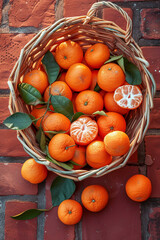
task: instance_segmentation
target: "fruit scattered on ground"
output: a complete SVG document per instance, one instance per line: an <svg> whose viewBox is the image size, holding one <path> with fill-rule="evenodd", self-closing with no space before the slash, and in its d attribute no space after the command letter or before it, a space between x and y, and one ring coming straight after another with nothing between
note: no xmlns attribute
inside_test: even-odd
<svg viewBox="0 0 160 240"><path fill-rule="evenodd" d="M105 148L105 145L103 141L99 141L97 140L92 142L87 146L86 151L86 158L88 165L92 167L97 169L98 168L105 166L111 163L112 161L112 156L108 154Z"/></svg>
<svg viewBox="0 0 160 240"><path fill-rule="evenodd" d="M81 63L77 63L70 66L70 67L67 72L65 78L66 83L67 83L72 90L78 92L88 89L91 83L92 74L90 69L89 68L89 67Z"/></svg>
<svg viewBox="0 0 160 240"><path fill-rule="evenodd" d="M121 131L115 131L108 133L104 138L104 142L106 151L112 156L120 156L126 154L129 150L130 146L130 142L129 138L127 134Z"/></svg>
<svg viewBox="0 0 160 240"><path fill-rule="evenodd" d="M123 108L132 110L138 108L142 102L143 99L142 94L142 93L139 87L132 85L123 85L115 90L114 95L114 99L117 104L121 107Z"/></svg>
<svg viewBox="0 0 160 240"><path fill-rule="evenodd" d="M78 145L87 145L97 137L98 133L98 128L97 124L95 120L93 120L89 117L81 116L83 117L80 117L75 121L71 124L70 130L70 134L71 136Z"/></svg>
<svg viewBox="0 0 160 240"><path fill-rule="evenodd" d="M94 112L103 110L103 99L101 95L97 92L90 90L86 90L81 92L76 96L75 102L76 110L85 114L93 114Z"/></svg>
<svg viewBox="0 0 160 240"><path fill-rule="evenodd" d="M114 63L108 63L104 65L99 69L98 75L98 79L97 81L100 88L108 92L113 92L117 88L122 85L124 84L125 80L125 75L123 71L119 65Z"/></svg>
<svg viewBox="0 0 160 240"><path fill-rule="evenodd" d="M67 225L72 225L76 224L81 220L83 211L80 203L76 201L71 199L67 199L67 200L62 201L58 208L58 217L62 223L66 224Z"/></svg>
<svg viewBox="0 0 160 240"><path fill-rule="evenodd" d="M108 192L107 191L103 186L99 185L89 185L91 186L87 186L83 191L81 195L81 199L83 206L87 209L92 212L98 212L105 208L108 202L109 198Z"/></svg>
<svg viewBox="0 0 160 240"><path fill-rule="evenodd" d="M37 184L42 182L46 179L48 172L47 168L43 165L38 163L32 158L31 158L27 160L23 163L21 170L21 174L23 178L33 184Z"/></svg>
<svg viewBox="0 0 160 240"><path fill-rule="evenodd" d="M61 162L65 162L72 159L74 155L75 151L75 142L72 137L67 134L62 133L58 133L51 139L48 146L48 150L51 157L56 160Z"/></svg>
<svg viewBox="0 0 160 240"><path fill-rule="evenodd" d="M85 60L88 65L93 68L97 69L101 67L105 62L106 61L108 60L110 56L110 52L108 46L104 44L100 43L97 43L88 48L85 54Z"/></svg>
<svg viewBox="0 0 160 240"><path fill-rule="evenodd" d="M43 93L48 86L49 84L47 74L45 72L38 70L33 70L29 72L25 75L23 79L23 83L26 83L31 85L37 89L42 95Z"/></svg>
<svg viewBox="0 0 160 240"><path fill-rule="evenodd" d="M152 185L150 179L147 177L141 174L136 174L129 178L127 182L125 187L126 191L126 193L131 200L138 202L142 202L146 200L150 197L152 189Z"/></svg>
<svg viewBox="0 0 160 240"><path fill-rule="evenodd" d="M55 57L56 61L59 65L61 67L64 69L68 69L69 67L75 63L80 63L82 61L83 57L83 51L79 44L73 41L70 40L60 43L56 49L55 53Z"/></svg>
<svg viewBox="0 0 160 240"><path fill-rule="evenodd" d="M98 131L99 135L103 138L109 133L115 131L121 131L125 132L126 128L126 123L125 119L121 114L114 112L106 112L106 115L108 116L100 116L97 121L98 127Z"/></svg>

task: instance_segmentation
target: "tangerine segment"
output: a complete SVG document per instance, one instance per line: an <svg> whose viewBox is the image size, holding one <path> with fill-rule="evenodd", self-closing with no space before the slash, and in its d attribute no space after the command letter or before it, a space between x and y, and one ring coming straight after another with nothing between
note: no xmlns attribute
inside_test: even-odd
<svg viewBox="0 0 160 240"><path fill-rule="evenodd" d="M125 75L123 71L119 65L114 63L110 63L103 65L99 70L98 74L98 78L97 81L100 88L108 92L113 92L115 89L124 84L125 80Z"/></svg>
<svg viewBox="0 0 160 240"><path fill-rule="evenodd" d="M57 46L55 53L55 58L60 67L64 68L62 69L67 69L72 65L75 63L80 63L82 61L83 57L83 51L80 45L77 43L70 40L63 42Z"/></svg>
<svg viewBox="0 0 160 240"><path fill-rule="evenodd" d="M83 204L85 208L92 212L98 212L105 208L108 202L109 198L108 192L103 186L99 185L89 185L91 186L87 186L83 191L81 197L82 204Z"/></svg>
<svg viewBox="0 0 160 240"><path fill-rule="evenodd" d="M93 120L89 117L79 117L78 119L71 124L70 130L70 134L71 136L77 144L82 145L87 145L97 137L98 133L98 127L96 121Z"/></svg>
<svg viewBox="0 0 160 240"><path fill-rule="evenodd" d="M122 86L117 88L114 93L114 99L117 104L121 107L126 109L130 109L130 110L138 108L142 102L143 99L141 89L140 91L139 87L132 85L124 85Z"/></svg>
<svg viewBox="0 0 160 240"><path fill-rule="evenodd" d="M75 143L72 137L66 134L60 133L58 134L56 134L50 141L48 146L48 150L51 157L58 161L63 162L65 162L72 159L74 155L75 151Z"/></svg>
<svg viewBox="0 0 160 240"><path fill-rule="evenodd" d="M77 96L75 100L76 110L85 114L93 114L94 112L103 110L103 98L100 93L90 90L87 90L80 92Z"/></svg>
<svg viewBox="0 0 160 240"><path fill-rule="evenodd" d="M127 153L130 147L130 143L129 138L127 134L121 131L115 131L108 133L104 138L104 142L106 151L112 156L119 156L123 155Z"/></svg>
<svg viewBox="0 0 160 240"><path fill-rule="evenodd" d="M68 70L65 78L66 82L72 90L78 92L88 89L91 83L92 74L90 68L85 65L81 63L75 63L77 64L73 64Z"/></svg>
<svg viewBox="0 0 160 240"><path fill-rule="evenodd" d="M83 212L82 207L80 203L76 201L71 199L67 199L67 200L62 201L58 208L58 217L60 220L62 222L67 225L71 225L76 224L81 220L82 214Z"/></svg>
<svg viewBox="0 0 160 240"><path fill-rule="evenodd" d="M126 191L126 193L130 199L134 200L132 201L141 202L146 200L150 197L152 189L152 185L150 179L147 177L141 174L136 174L129 178L127 182L125 187Z"/></svg>
<svg viewBox="0 0 160 240"><path fill-rule="evenodd" d="M109 155L105 149L105 146L103 141L99 141L97 140L92 142L87 146L86 153L86 158L88 165L96 169L107 165L111 163L112 159L111 155Z"/></svg>
<svg viewBox="0 0 160 240"><path fill-rule="evenodd" d="M119 106L115 101L113 97L114 96L114 92L107 92L104 97L104 105L106 110L110 112L115 112L119 113L123 115L129 112L129 110L127 109L125 109Z"/></svg>

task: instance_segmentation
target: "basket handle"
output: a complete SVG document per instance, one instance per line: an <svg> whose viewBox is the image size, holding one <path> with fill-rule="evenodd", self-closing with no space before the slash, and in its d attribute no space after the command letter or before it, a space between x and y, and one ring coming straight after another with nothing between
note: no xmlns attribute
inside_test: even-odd
<svg viewBox="0 0 160 240"><path fill-rule="evenodd" d="M87 14L85 19L84 24L88 23L94 15L96 11L100 8L105 8L107 7L112 8L118 11L125 19L127 23L126 24L126 28L124 38L125 42L128 44L130 43L132 32L132 21L131 19L125 11L117 5L111 2L105 1L100 1L102 2L97 2L92 5Z"/></svg>

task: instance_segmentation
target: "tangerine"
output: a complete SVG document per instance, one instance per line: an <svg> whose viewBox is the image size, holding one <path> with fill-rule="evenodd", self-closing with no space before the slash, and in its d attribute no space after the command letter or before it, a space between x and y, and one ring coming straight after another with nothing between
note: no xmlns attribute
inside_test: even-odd
<svg viewBox="0 0 160 240"><path fill-rule="evenodd" d="M75 121L71 124L70 130L70 134L71 136L78 145L87 145L97 137L98 133L98 127L96 121L93 120L89 117L81 116Z"/></svg>
<svg viewBox="0 0 160 240"><path fill-rule="evenodd" d="M108 92L113 92L115 89L124 84L125 80L125 75L123 71L119 65L114 63L107 63L100 68L98 73L98 77L97 81L100 88Z"/></svg>
<svg viewBox="0 0 160 240"><path fill-rule="evenodd" d="M23 83L26 83L31 85L37 89L42 95L43 93L48 86L49 85L48 78L45 72L44 72L40 70L33 70L29 72L25 75L23 79Z"/></svg>
<svg viewBox="0 0 160 240"><path fill-rule="evenodd" d="M105 62L106 61L108 60L110 56L110 52L108 46L102 43L97 43L88 48L85 54L85 60L88 65L93 68L97 69L101 67Z"/></svg>
<svg viewBox="0 0 160 240"><path fill-rule="evenodd" d="M61 43L56 47L55 56L56 61L62 69L67 69L72 65L76 63L80 63L82 61L83 57L83 51L80 45L76 42L69 40Z"/></svg>
<svg viewBox="0 0 160 240"><path fill-rule="evenodd" d="M75 63L69 68L66 74L65 80L66 82L72 90L78 92L88 89L91 83L92 74L90 68L85 65L81 63Z"/></svg>

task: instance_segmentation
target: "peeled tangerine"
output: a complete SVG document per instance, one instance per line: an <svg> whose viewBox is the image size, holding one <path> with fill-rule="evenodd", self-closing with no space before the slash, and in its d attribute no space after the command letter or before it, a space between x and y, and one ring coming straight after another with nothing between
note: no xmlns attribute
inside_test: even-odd
<svg viewBox="0 0 160 240"><path fill-rule="evenodd" d="M114 131L112 132L107 134L104 138L104 142L106 151L112 156L119 156L123 155L127 153L130 147L130 142L129 138L127 134L121 131Z"/></svg>

